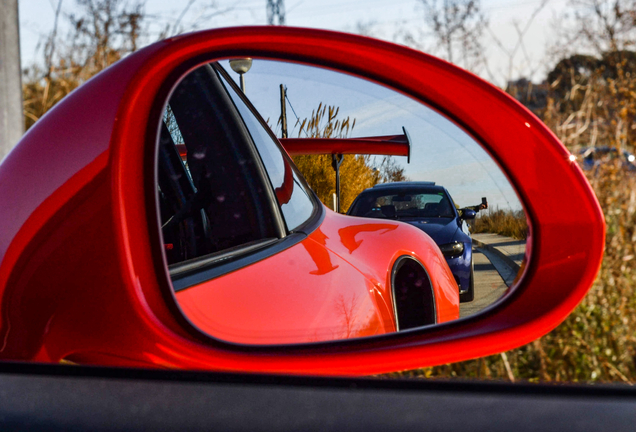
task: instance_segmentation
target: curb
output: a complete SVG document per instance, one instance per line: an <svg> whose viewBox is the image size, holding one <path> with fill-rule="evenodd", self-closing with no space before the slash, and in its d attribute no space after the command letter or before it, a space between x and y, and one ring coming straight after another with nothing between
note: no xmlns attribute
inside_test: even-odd
<svg viewBox="0 0 636 432"><path fill-rule="evenodd" d="M473 237L472 241L476 246L482 249L486 249L499 257L503 261L516 273L518 273L520 269L520 265L516 263L513 259L495 247L486 243L480 241L474 238Z"/></svg>

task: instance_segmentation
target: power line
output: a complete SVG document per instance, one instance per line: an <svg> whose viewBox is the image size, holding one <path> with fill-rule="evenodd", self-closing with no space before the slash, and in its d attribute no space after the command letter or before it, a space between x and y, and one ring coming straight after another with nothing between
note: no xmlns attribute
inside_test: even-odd
<svg viewBox="0 0 636 432"><path fill-rule="evenodd" d="M285 98L289 104L292 111L297 120L296 124L300 124L300 120L292 105L290 100L289 99L287 92L285 94ZM306 130L304 130L305 134L307 137L309 136ZM295 130L296 125L294 125L292 132L293 134L293 130Z"/></svg>

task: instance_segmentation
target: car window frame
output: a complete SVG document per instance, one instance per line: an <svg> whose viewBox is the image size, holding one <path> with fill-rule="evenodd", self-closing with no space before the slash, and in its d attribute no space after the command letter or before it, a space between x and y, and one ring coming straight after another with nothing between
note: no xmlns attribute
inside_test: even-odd
<svg viewBox="0 0 636 432"><path fill-rule="evenodd" d="M281 144L279 140L254 106L225 69L217 62L211 63L211 65L218 73L224 77L227 83L231 86L238 96L244 103L260 124L269 135L281 153L284 161L290 166L313 205L313 210L309 218L292 230L287 230L288 234L300 232L308 235L318 227L317 220L322 219L324 208L318 197L308 184L297 168L293 160ZM260 154L252 139L252 145L259 156ZM273 192L273 187L265 169L265 173ZM282 210L278 205L282 219L285 220ZM240 112L236 106L235 108L238 112L240 117ZM264 165L261 159L261 165Z"/></svg>
<svg viewBox="0 0 636 432"><path fill-rule="evenodd" d="M216 74L223 74L227 81L234 89L260 124L273 139L274 144L278 147L285 162L289 164L304 188L313 206L311 216L292 231L287 230L287 225L264 164L243 117L229 94L223 103L227 105L243 136L246 149L253 155L258 174L258 181L263 185L269 204L269 210L275 222L278 238L266 238L170 265L163 259L174 293L212 280L226 274L253 264L279 253L302 241L320 226L325 216L324 208L291 159L262 117L218 62L200 62L194 67L190 68L176 80L163 103L163 114L173 92L185 76L200 67L210 65ZM229 91L225 86L222 79L218 77L226 93ZM156 136L156 144L158 147L159 135ZM158 122L164 121L162 115ZM158 206L158 197L155 198Z"/></svg>
<svg viewBox="0 0 636 432"><path fill-rule="evenodd" d="M260 185L266 195L266 201L270 204L260 210L268 213L273 233L276 237L267 237L254 241L241 244L172 264L168 266L170 274L184 272L184 266L194 271L202 266L211 265L218 259L228 259L227 252L234 251L233 256L240 254L242 249L253 250L256 243L267 243L274 239L280 239L286 237L286 232L284 228L284 222L279 214L277 206L271 204L272 194L267 186L269 182L263 165L249 138L249 134L246 128L242 123L242 118L232 105L230 96L218 94L218 103L227 108L227 114L234 123L233 127L237 134L244 151L253 159L256 177L249 180L253 185ZM169 105L170 100L174 91L182 80L181 78L175 85L167 99L165 106ZM221 80L216 76L219 86L218 90L226 93L226 88L221 85ZM188 72L183 77L206 65L202 64ZM217 74L212 67L212 74Z"/></svg>

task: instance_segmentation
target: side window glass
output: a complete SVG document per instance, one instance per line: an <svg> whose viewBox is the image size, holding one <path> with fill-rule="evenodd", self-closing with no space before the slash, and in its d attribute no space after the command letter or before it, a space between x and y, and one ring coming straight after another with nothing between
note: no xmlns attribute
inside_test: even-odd
<svg viewBox="0 0 636 432"><path fill-rule="evenodd" d="M158 190L164 246L170 265L277 238L279 233L275 228L274 219L259 169L258 157L251 148L239 115L212 67L207 65L194 70L181 81L171 96L161 125L158 167Z"/></svg>
<svg viewBox="0 0 636 432"><path fill-rule="evenodd" d="M240 113L259 153L267 172L289 231L296 229L310 218L314 210L314 203L299 178L299 174L293 169L292 164L284 157L280 148L262 124L231 85L227 81L224 76L220 75L236 107Z"/></svg>

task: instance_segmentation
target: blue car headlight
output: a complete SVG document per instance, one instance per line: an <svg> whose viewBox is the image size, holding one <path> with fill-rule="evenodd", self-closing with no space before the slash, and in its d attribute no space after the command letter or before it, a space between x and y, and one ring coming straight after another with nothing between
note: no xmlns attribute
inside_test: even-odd
<svg viewBox="0 0 636 432"><path fill-rule="evenodd" d="M450 243L438 246L445 257L454 257L463 254L464 250L464 244L460 242L453 242L455 243Z"/></svg>

